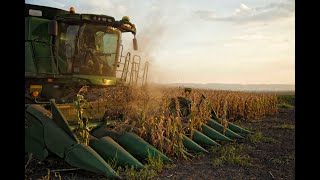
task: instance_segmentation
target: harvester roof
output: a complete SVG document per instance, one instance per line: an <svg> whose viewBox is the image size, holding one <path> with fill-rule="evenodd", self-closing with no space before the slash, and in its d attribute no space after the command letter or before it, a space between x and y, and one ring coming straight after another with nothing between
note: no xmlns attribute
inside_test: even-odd
<svg viewBox="0 0 320 180"><path fill-rule="evenodd" d="M30 16L41 16L41 18L50 19L54 19L55 16L63 14L69 14L69 11L64 10L56 8L50 7L46 7L37 5L29 4L25 4L25 17ZM32 12L29 11L35 11L42 14L38 14L32 15Z"/></svg>

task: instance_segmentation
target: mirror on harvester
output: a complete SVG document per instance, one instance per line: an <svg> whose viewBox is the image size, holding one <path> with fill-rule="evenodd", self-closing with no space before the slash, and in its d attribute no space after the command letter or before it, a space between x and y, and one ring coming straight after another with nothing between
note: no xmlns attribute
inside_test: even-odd
<svg viewBox="0 0 320 180"><path fill-rule="evenodd" d="M136 37L134 37L133 42L133 48L134 50L138 50L138 43Z"/></svg>
<svg viewBox="0 0 320 180"><path fill-rule="evenodd" d="M50 22L49 20L48 27L48 33L49 35L53 35L57 36L58 32L58 24L56 20L51 20Z"/></svg>

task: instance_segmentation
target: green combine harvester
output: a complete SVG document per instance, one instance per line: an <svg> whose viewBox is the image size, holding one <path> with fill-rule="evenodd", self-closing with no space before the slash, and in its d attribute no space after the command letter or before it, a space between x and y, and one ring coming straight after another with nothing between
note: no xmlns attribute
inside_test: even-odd
<svg viewBox="0 0 320 180"><path fill-rule="evenodd" d="M72 6L69 11L37 5L25 4L25 152L31 154L39 160L45 160L49 154L53 154L63 159L72 166L103 175L109 178L121 178L110 166L107 162L114 159L119 166L133 166L138 169L144 169L141 159L145 159L150 155L154 157L159 157L165 162L173 162L171 159L134 133L118 132L111 129L105 115L109 102L90 101L90 110L92 116L88 117L83 114L84 97L80 94L76 94L77 97L65 98L71 88L79 93L83 87L89 86L97 89L113 86L118 84L127 85L137 85L139 73L143 72L142 79L142 85L146 84L148 69L148 62L141 69L141 58L137 55L131 56L129 51L124 57L121 42L121 33L130 33L134 34L133 43L133 49L137 51L138 47L136 37L136 26L131 22L129 16L124 16L119 22L109 15L91 14L77 14ZM223 136L225 130L218 121L217 115L202 126L202 132L194 131L192 139L186 135L182 135L184 146L189 150L200 152L208 152L200 145L221 145L217 142L226 141L232 141L236 138L243 138L240 134L252 133L231 123ZM182 102L187 100L182 98Z"/></svg>

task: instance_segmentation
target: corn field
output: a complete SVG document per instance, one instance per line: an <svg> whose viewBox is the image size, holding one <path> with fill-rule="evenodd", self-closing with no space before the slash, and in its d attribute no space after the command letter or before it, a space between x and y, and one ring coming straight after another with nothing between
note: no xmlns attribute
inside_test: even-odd
<svg viewBox="0 0 320 180"><path fill-rule="evenodd" d="M182 141L182 134L192 135L190 133L192 129L200 130L202 123L205 123L210 118L212 109L223 122L226 120L231 122L239 120L244 121L250 121L262 118L266 116L275 115L277 112L277 97L275 94L250 92L230 91L216 90L192 89L187 99L191 100L190 114L186 117L182 117L177 97L185 97L185 93L183 88L174 88L158 87L142 88L132 87L116 86L107 88L103 90L95 89L89 90L85 96L88 101L98 98L121 105L123 116L123 120L114 127L117 132L128 132L132 131L140 136L158 149L170 156L185 157L184 152L184 147ZM167 107L173 106L175 113ZM110 113L114 110L110 107ZM119 107L115 110L119 111Z"/></svg>

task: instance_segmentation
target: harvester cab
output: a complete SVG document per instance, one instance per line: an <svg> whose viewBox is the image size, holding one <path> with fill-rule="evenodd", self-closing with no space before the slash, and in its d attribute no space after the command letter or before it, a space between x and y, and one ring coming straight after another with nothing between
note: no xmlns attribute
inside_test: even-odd
<svg viewBox="0 0 320 180"><path fill-rule="evenodd" d="M131 54L123 55L123 47L121 43L121 34L130 32L134 35L133 44L133 49L137 51L138 47L136 36L136 27L127 15L118 21L112 16L96 14L78 14L73 7L69 11L55 8L29 4L25 4L25 152L34 155L37 159L44 160L50 154L54 154L62 158L71 165L112 178L119 178L118 174L108 165L107 161L116 159L118 165L131 165L140 169L144 167L132 154L145 158L151 153L155 155L160 155L167 160L171 160L138 136L131 133L119 134L113 139L105 135L99 136L91 132L92 129L106 126L105 114L107 107L106 102L92 101L89 106L93 116L87 117L83 112L87 103L81 92L85 92L88 86L97 90L104 90L108 87L119 84L138 83L141 56L135 55L131 58ZM146 82L147 62L143 71ZM116 76L120 70L121 77ZM129 144L133 142L135 147ZM143 149L137 151L137 147ZM102 130L99 134L106 132ZM118 67L122 64L122 69Z"/></svg>
<svg viewBox="0 0 320 180"><path fill-rule="evenodd" d="M71 84L75 85L79 85L78 89L83 85L98 85L103 86L114 85L118 83L126 83L128 74L133 77L136 73L128 72L131 61L130 56L125 58L125 62L120 62L123 57L123 47L121 44L121 34L130 32L134 35L133 44L133 49L137 50L138 46L136 38L136 28L135 24L131 23L129 16L124 16L121 20L117 21L112 16L92 14L77 14L72 7L69 11L48 7L26 4L25 11L25 70L26 84L28 91L26 98L33 99L32 94L36 87L39 94L38 98L42 98L47 99L54 98L59 102L61 97L61 91ZM121 77L117 77L117 72L121 72ZM121 63L126 64L120 69L119 67ZM131 81L138 81L135 79L130 77Z"/></svg>

